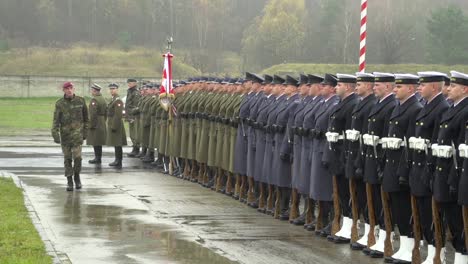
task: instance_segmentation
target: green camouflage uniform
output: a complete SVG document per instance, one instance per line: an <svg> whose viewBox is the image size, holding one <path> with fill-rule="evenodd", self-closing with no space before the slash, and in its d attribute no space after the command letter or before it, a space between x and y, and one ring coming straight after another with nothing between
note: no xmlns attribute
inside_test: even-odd
<svg viewBox="0 0 468 264"><path fill-rule="evenodd" d="M129 130L130 136L132 143L133 146L139 146L139 142L137 142L137 133L138 133L136 124L135 122L138 118L139 113L138 109L138 105L141 97L140 93L136 86L131 88L127 89L127 94L125 106L126 119L129 123Z"/></svg>
<svg viewBox="0 0 468 264"><path fill-rule="evenodd" d="M65 176L70 177L75 174L79 174L81 170L81 148L84 139L86 139L88 128L88 109L86 105L85 100L81 97L75 95L71 98L67 98L63 97L56 102L53 120L53 124L51 132L55 142L61 144L64 156Z"/></svg>

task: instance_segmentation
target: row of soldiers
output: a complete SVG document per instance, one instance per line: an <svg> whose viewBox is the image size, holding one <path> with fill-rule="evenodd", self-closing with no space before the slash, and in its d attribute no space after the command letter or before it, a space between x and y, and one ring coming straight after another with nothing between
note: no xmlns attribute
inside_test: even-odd
<svg viewBox="0 0 468 264"><path fill-rule="evenodd" d="M328 74L324 76L301 74L299 78L246 73L245 79L194 78L180 84L175 90L174 115L162 109L154 92L148 87L142 93L129 89L126 108L128 118L133 127L130 131L134 148L130 156L140 155L147 162L155 160L155 150L164 167L175 166L178 177L196 182L238 199L259 211L303 227L335 243L349 243L353 250L360 250L373 258L384 258L389 263L421 263L420 241L424 239L428 243L427 256L424 263L440 263L445 260L446 230L450 230L452 243L455 250L455 263L468 263L467 249L468 217L468 167L468 147L468 98L468 75L452 71L451 78L440 72L421 72L417 75L384 73ZM397 226L400 236L400 248L394 253L392 237ZM128 102L133 93L136 99L133 105ZM300 210L301 199L305 207Z"/></svg>

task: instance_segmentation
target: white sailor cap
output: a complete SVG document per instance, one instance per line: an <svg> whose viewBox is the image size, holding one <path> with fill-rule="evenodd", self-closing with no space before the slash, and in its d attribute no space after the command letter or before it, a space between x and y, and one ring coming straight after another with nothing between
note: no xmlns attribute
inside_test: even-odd
<svg viewBox="0 0 468 264"><path fill-rule="evenodd" d="M447 74L441 72L431 71L424 71L422 72L418 72L419 79L420 83L440 82L441 82L445 81L448 77L447 78Z"/></svg>
<svg viewBox="0 0 468 264"><path fill-rule="evenodd" d="M375 77L374 75L370 73L360 72L356 72L357 82L374 82Z"/></svg>
<svg viewBox="0 0 468 264"><path fill-rule="evenodd" d="M395 81L395 77L394 74L390 73L378 72L373 72L373 74L375 77L375 82L393 82Z"/></svg>
<svg viewBox="0 0 468 264"><path fill-rule="evenodd" d="M451 83L459 84L461 85L468 86L468 74L463 73L455 71L450 71L451 75Z"/></svg>
<svg viewBox="0 0 468 264"><path fill-rule="evenodd" d="M420 77L416 75L412 74L395 74L395 83L398 84L419 84L419 81Z"/></svg>
<svg viewBox="0 0 468 264"><path fill-rule="evenodd" d="M356 83L356 76L349 74L345 74L337 73L337 82L348 83Z"/></svg>

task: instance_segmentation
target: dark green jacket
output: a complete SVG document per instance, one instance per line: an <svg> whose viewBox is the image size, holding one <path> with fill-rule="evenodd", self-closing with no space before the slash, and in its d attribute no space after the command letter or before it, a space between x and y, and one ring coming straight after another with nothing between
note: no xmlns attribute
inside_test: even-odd
<svg viewBox="0 0 468 264"><path fill-rule="evenodd" d="M72 146L78 146L83 144L83 140L87 138L88 124L88 111L84 98L74 95L71 99L63 97L56 102L53 120L52 132L52 136L55 142L63 145Z"/></svg>

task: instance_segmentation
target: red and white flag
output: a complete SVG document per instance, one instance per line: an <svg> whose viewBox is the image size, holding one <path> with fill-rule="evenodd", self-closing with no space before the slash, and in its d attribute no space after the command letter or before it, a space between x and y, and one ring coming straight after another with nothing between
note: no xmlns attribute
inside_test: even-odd
<svg viewBox="0 0 468 264"><path fill-rule="evenodd" d="M170 52L165 53L167 54L163 54L164 60L164 65L160 89L160 96L164 97L165 96L173 96L174 94L172 80L172 64L171 60L173 56Z"/></svg>

